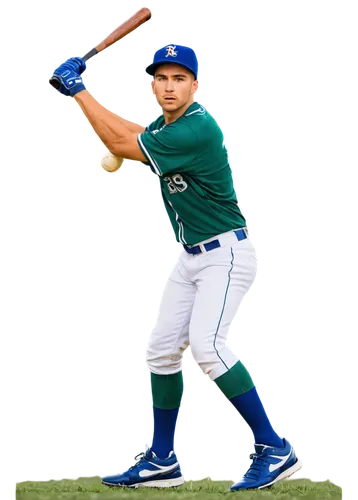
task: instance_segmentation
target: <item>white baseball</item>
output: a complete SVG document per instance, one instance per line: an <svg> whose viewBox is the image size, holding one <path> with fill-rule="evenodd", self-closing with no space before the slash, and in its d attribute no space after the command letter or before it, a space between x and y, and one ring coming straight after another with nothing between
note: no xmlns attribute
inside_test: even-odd
<svg viewBox="0 0 358 500"><path fill-rule="evenodd" d="M118 170L121 166L124 160L123 158L112 154L112 153L108 151L108 152L103 155L101 161L101 165L106 171L110 172L114 172Z"/></svg>

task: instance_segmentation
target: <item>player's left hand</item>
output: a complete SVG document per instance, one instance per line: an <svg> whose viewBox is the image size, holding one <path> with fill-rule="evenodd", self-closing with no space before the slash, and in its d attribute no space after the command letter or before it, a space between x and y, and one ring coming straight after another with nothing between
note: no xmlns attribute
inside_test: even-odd
<svg viewBox="0 0 358 500"><path fill-rule="evenodd" d="M86 64L84 60L80 57L76 57L67 60L66 62L61 65L54 71L54 75L60 80L61 84L57 90L61 93L67 96L73 96L79 92L85 89L82 79L80 75L84 72L86 68Z"/></svg>
<svg viewBox="0 0 358 500"><path fill-rule="evenodd" d="M78 54L70 54L70 55L65 58L65 59L55 66L54 70L56 70L60 68L65 64L71 67L74 71L80 75L84 75L88 69L90 65L90 64L83 59L83 57Z"/></svg>

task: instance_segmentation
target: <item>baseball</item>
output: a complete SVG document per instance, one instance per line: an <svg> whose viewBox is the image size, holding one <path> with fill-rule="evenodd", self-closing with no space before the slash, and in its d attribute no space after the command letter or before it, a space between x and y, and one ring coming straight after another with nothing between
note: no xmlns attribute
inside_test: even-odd
<svg viewBox="0 0 358 500"><path fill-rule="evenodd" d="M110 172L114 172L118 170L121 166L124 160L123 158L112 154L112 153L108 151L108 152L103 155L101 161L101 165L106 171Z"/></svg>

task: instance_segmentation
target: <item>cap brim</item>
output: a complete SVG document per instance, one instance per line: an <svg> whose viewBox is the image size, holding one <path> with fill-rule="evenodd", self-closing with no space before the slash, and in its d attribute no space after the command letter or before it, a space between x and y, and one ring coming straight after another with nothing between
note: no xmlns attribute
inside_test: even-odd
<svg viewBox="0 0 358 500"><path fill-rule="evenodd" d="M153 63L146 68L146 72L151 75L154 76L155 72L156 69L160 66L164 64L177 64L184 67L193 73L195 79L197 78L194 72L187 66L183 64L179 63L175 61L169 61L166 59L164 60L158 61L155 63Z"/></svg>
<svg viewBox="0 0 358 500"><path fill-rule="evenodd" d="M153 77L155 69L162 64L170 64L170 60L168 63L168 59L162 59L159 61L154 62L156 63L149 63L144 69L144 70L149 76Z"/></svg>
<svg viewBox="0 0 358 500"><path fill-rule="evenodd" d="M164 64L162 63L155 63L157 64L152 64L147 67L146 70L146 71L148 74L153 76L155 72L155 70L160 64Z"/></svg>

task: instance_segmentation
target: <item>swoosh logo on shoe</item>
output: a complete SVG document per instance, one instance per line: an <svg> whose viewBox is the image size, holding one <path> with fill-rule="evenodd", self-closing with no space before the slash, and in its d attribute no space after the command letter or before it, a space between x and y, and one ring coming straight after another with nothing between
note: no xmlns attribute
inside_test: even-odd
<svg viewBox="0 0 358 500"><path fill-rule="evenodd" d="M292 449L291 447L290 453L287 455L283 457L282 456L278 456L270 455L270 457L274 458L281 459L278 463L269 465L269 471L272 472L276 470L285 464L288 460L291 455L292 451Z"/></svg>
<svg viewBox="0 0 358 500"><path fill-rule="evenodd" d="M146 469L139 471L139 476L142 477L148 477L169 472L175 469L179 465L178 462L170 466L162 466L155 464L150 463L159 469L155 470L146 470Z"/></svg>

